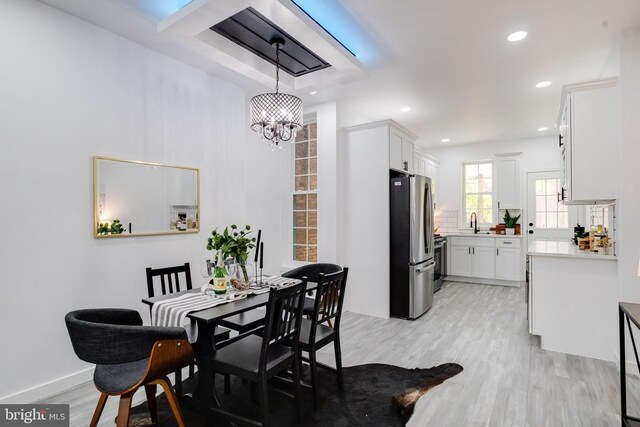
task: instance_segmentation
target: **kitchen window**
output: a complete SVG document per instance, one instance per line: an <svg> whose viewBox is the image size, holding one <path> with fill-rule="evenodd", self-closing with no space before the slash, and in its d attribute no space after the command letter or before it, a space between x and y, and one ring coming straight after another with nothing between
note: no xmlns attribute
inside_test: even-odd
<svg viewBox="0 0 640 427"><path fill-rule="evenodd" d="M469 219L474 211L477 215L477 222L479 226L489 226L493 224L493 161L480 161L478 162L467 162L463 163L463 211L465 215L462 222L464 225Z"/></svg>
<svg viewBox="0 0 640 427"><path fill-rule="evenodd" d="M550 178L546 179L536 179L535 184L536 202L535 200L536 212L536 227L544 229L564 229L568 228L569 218L568 206L559 202L558 192L561 190L560 184L560 180L556 178Z"/></svg>
<svg viewBox="0 0 640 427"><path fill-rule="evenodd" d="M292 257L294 261L307 262L317 262L318 258L318 189L317 122L311 122L304 125L302 131L297 132L294 151L293 204L293 225L292 230L293 246Z"/></svg>

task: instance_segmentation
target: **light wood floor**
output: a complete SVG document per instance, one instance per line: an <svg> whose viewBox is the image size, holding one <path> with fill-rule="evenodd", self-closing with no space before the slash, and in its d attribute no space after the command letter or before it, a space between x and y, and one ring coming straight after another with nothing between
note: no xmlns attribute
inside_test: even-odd
<svg viewBox="0 0 640 427"><path fill-rule="evenodd" d="M613 363L540 350L538 338L528 335L524 289L460 283L446 283L442 290L436 294L433 309L416 321L389 320L348 313L343 314L342 333L343 361L345 366L369 363L387 363L410 368L429 367L448 362L460 363L464 368L462 373L430 391L418 403L408 427L433 426L437 427L458 426L620 426L618 371ZM98 397L91 382L44 400L48 403L71 403L72 426L87 425ZM117 399L112 399L103 413L101 425L112 425L117 409ZM629 402L640 402L640 380L629 377ZM326 348L318 357L323 363L333 364L333 351ZM141 400L145 397L142 392L136 395Z"/></svg>

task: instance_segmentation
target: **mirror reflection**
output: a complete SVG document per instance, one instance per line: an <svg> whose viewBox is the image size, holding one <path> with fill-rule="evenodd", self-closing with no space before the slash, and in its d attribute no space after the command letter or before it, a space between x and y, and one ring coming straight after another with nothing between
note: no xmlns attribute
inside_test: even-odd
<svg viewBox="0 0 640 427"><path fill-rule="evenodd" d="M199 169L192 168L116 159L94 156L94 237L109 237L199 232Z"/></svg>

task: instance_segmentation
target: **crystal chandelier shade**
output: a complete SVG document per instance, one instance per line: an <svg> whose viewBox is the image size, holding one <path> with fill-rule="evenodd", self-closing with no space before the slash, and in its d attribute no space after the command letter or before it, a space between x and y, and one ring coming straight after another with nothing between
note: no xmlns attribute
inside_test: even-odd
<svg viewBox="0 0 640 427"><path fill-rule="evenodd" d="M274 142L276 145L282 141L288 141L295 138L296 132L302 129L302 100L296 96L285 94L287 93L265 93L255 96L251 100L251 129L255 132L261 133L263 138Z"/></svg>
<svg viewBox="0 0 640 427"><path fill-rule="evenodd" d="M301 99L295 96L283 93L279 93L279 56L280 46L284 44L284 40L275 38L272 42L276 49L276 93L263 93L252 98L250 104L250 126L253 131L261 134L263 138L269 141L272 148L283 142L289 141L294 142L296 133L302 129L303 115L303 107Z"/></svg>

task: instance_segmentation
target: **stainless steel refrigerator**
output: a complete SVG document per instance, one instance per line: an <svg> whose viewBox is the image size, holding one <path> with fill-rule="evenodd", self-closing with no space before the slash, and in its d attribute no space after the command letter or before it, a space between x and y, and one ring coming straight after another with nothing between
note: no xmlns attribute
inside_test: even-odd
<svg viewBox="0 0 640 427"><path fill-rule="evenodd" d="M433 204L431 188L432 183L430 178L417 175L390 178L390 316L408 319L416 319L430 309L433 303L434 287L434 231Z"/></svg>

